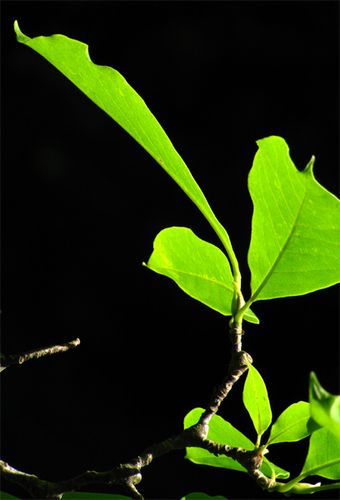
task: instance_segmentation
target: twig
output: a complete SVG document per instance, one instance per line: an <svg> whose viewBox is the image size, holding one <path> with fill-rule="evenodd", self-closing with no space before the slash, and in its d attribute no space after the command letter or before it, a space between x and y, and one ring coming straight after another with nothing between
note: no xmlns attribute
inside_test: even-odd
<svg viewBox="0 0 340 500"><path fill-rule="evenodd" d="M231 325L230 330L230 334L232 347L231 352L231 359L229 364L228 373L226 377L215 391L211 399L207 408L201 417L199 423L206 426L208 425L211 419L217 412L220 406L234 385L245 372L247 371L249 363L252 363L252 359L249 354L242 350L242 336L244 332L240 326L236 325Z"/></svg>
<svg viewBox="0 0 340 500"><path fill-rule="evenodd" d="M35 498L56 499L61 499L63 494L68 491L76 491L93 484L118 485L125 486L132 498L141 500L144 498L135 486L142 480L141 469L151 464L154 459L174 450L178 450L193 446L203 448L216 455L225 455L232 458L242 464L262 488L268 489L272 487L271 480L265 476L259 471L263 458L263 450L255 450L251 451L240 448L234 448L224 444L215 443L207 438L210 419L217 413L221 404L236 382L247 369L252 360L249 354L242 350L242 337L243 331L237 326L232 325L230 329L232 348L232 354L227 375L220 386L215 391L206 410L196 424L175 436L153 445L148 448L139 456L106 472L87 471L76 477L60 482L50 482L42 480L35 476L18 471L4 462L0 460L0 471L3 477L22 486ZM13 356L11 364L19 363L48 354L64 351L79 344L79 339L70 343L30 352L23 355Z"/></svg>
<svg viewBox="0 0 340 500"><path fill-rule="evenodd" d="M176 436L150 446L140 455L126 464L122 464L106 472L88 471L71 479L59 482L52 482L41 480L36 476L24 473L15 469L3 461L0 461L0 472L3 477L23 487L35 498L54 499L61 499L63 494L69 491L78 491L87 486L95 484L108 485L120 485L125 487L133 499L144 500L135 486L142 480L141 469L151 464L154 459L174 450L178 450L193 446L203 448L216 455L225 455L234 459L246 468L248 472L262 488L269 489L273 486L270 479L259 471L263 458L262 450L249 451L242 448L234 448L224 444L219 444L205 438L200 425L196 424Z"/></svg>
<svg viewBox="0 0 340 500"><path fill-rule="evenodd" d="M80 344L80 339L76 337L76 339L66 343L51 346L29 351L24 353L17 354L5 356L3 354L1 357L1 362L0 366L1 370L13 365L22 364L28 361L33 359L37 359L44 356L51 355L67 351L76 347Z"/></svg>

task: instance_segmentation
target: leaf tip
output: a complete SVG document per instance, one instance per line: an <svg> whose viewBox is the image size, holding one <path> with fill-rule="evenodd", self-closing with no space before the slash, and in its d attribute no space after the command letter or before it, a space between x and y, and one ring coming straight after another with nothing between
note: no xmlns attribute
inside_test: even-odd
<svg viewBox="0 0 340 500"><path fill-rule="evenodd" d="M314 164L316 159L314 155L313 154L310 160L306 166L304 170L305 172L310 174L313 175Z"/></svg>
<svg viewBox="0 0 340 500"><path fill-rule="evenodd" d="M17 20L14 21L14 29L18 43L25 43L31 39L25 35L24 35L20 29L20 28Z"/></svg>

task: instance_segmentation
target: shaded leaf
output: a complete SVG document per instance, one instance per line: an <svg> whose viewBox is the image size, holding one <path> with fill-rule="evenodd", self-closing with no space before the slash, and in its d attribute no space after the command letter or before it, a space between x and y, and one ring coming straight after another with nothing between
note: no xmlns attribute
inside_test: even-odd
<svg viewBox="0 0 340 500"><path fill-rule="evenodd" d="M19 498L2 491L0 491L0 499L3 500L19 500Z"/></svg>
<svg viewBox="0 0 340 500"><path fill-rule="evenodd" d="M248 450L252 450L256 447L248 438L231 424L218 415L215 415L211 420L209 426L208 439L221 444L226 444L232 447L240 447ZM221 455L216 456L206 450L196 447L188 447L186 450L186 458L194 463L239 471L243 472L247 472L245 468L232 458ZM274 470L277 477L288 478L290 473L272 463L265 458L260 470L270 478ZM195 408L188 413L184 420L184 427L185 429L197 423L204 410L201 408Z"/></svg>
<svg viewBox="0 0 340 500"><path fill-rule="evenodd" d="M271 408L266 386L262 377L258 371L253 365L249 364L249 367L243 391L243 402L250 416L258 436L258 440L257 445L259 446L261 437L271 424L272 416Z"/></svg>
<svg viewBox="0 0 340 500"><path fill-rule="evenodd" d="M335 480L340 480L340 438L337 437L326 428L321 428L311 435L307 457L300 476L305 477L315 475Z"/></svg>
<svg viewBox="0 0 340 500"><path fill-rule="evenodd" d="M269 438L267 444L267 446L275 443L290 442L298 441L310 435L311 429L309 425L310 417L310 405L306 402L301 401L291 405L284 410L272 426Z"/></svg>
<svg viewBox="0 0 340 500"><path fill-rule="evenodd" d="M154 250L147 264L148 268L175 281L180 288L193 298L201 302L224 315L232 315L232 303L234 291L233 278L228 260L225 255L220 249L196 236L191 229L181 227L171 227L161 231L154 240ZM259 322L254 314L249 310L245 313L245 319L251 322Z"/></svg>
<svg viewBox="0 0 340 500"><path fill-rule="evenodd" d="M251 240L248 257L251 274L251 284L252 296L251 301L304 294L336 284L340 281L340 201L315 180L313 172L314 158L303 171L298 171L290 158L288 146L282 138L273 136L257 141L259 148L249 175L249 188L254 206Z"/></svg>
<svg viewBox="0 0 340 500"><path fill-rule="evenodd" d="M90 58L87 45L63 35L39 36L31 39L22 33L16 21L14 27L18 41L31 48L45 58L76 86L100 108L104 111L139 143L173 179L200 210L218 235L237 269L238 265L227 232L217 219L207 201L202 191L194 179L191 173L181 157L175 149L167 135L144 101L119 72L110 67L94 64Z"/></svg>
<svg viewBox="0 0 340 500"><path fill-rule="evenodd" d="M340 438L340 396L336 396L331 394L322 387L313 371L310 375L309 397L310 399L310 412L312 417L320 426L325 427L339 438Z"/></svg>

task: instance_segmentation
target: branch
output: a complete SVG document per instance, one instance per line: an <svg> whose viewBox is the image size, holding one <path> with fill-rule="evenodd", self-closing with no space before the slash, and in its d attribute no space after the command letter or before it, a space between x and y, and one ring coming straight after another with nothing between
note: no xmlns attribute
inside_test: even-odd
<svg viewBox="0 0 340 500"><path fill-rule="evenodd" d="M16 470L4 461L0 461L0 471L3 478L11 481L21 486L28 491L33 498L56 499L61 499L64 493L68 491L78 491L87 486L97 484L112 486L117 485L124 486L133 499L143 500L143 496L139 492L135 486L142 481L141 469L151 464L154 459L174 450L178 450L193 446L203 448L217 455L225 455L234 459L246 468L251 477L264 489L270 489L272 485L271 480L258 470L262 466L263 453L260 449L251 451L240 448L234 448L224 444L216 443L205 438L204 428L198 423L175 436L153 445L146 449L142 454L128 462L105 472L87 471L76 477L61 482L49 482L32 475Z"/></svg>
<svg viewBox="0 0 340 500"><path fill-rule="evenodd" d="M234 459L244 466L250 475L264 490L272 487L271 480L262 474L259 469L263 459L263 451L258 449L251 451L240 448L234 448L224 444L215 443L207 438L210 420L217 412L221 404L237 381L247 369L252 360L251 356L242 350L242 339L243 331L239 326L231 325L230 330L232 353L227 376L214 393L207 408L197 423L175 436L155 444L146 449L143 453L125 464L121 464L106 472L87 471L76 477L61 482L51 482L42 480L36 476L18 471L3 461L0 461L0 471L3 477L22 486L35 498L56 499L61 499L63 494L68 491L76 491L93 484L125 486L132 498L142 500L143 496L139 492L136 487L142 479L141 469L151 464L154 459L174 450L178 450L193 446L203 448L216 455L225 455ZM64 345L31 352L11 358L23 361L44 355L66 350L79 344L79 339Z"/></svg>
<svg viewBox="0 0 340 500"><path fill-rule="evenodd" d="M66 343L55 345L43 348L37 350L33 350L23 353L5 356L6 355L1 355L1 359L0 370L1 371L8 367L13 365L22 364L28 361L33 359L37 359L44 356L51 355L67 351L76 347L80 344L80 338L75 339Z"/></svg>

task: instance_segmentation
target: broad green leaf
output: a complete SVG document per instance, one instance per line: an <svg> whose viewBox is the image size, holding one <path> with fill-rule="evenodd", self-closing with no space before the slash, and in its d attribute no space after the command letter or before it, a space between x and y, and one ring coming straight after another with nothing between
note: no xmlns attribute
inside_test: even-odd
<svg viewBox="0 0 340 500"><path fill-rule="evenodd" d="M260 374L254 366L250 364L249 367L243 391L243 402L250 416L258 436L257 443L258 447L260 444L260 438L270 425L272 420L272 414L266 386L263 379Z"/></svg>
<svg viewBox="0 0 340 500"><path fill-rule="evenodd" d="M63 495L63 500L129 500L132 498L127 496L116 494L104 494L100 493L80 492L68 492Z"/></svg>
<svg viewBox="0 0 340 500"><path fill-rule="evenodd" d="M310 399L310 413L312 417L320 426L325 427L339 438L340 438L340 396L336 396L331 394L322 387L313 371L310 375L309 397Z"/></svg>
<svg viewBox="0 0 340 500"><path fill-rule="evenodd" d="M336 436L326 428L321 428L312 434L310 440L309 448L306 460L300 477L305 477L315 475L335 480L340 480L340 438Z"/></svg>
<svg viewBox="0 0 340 500"><path fill-rule="evenodd" d="M196 493L191 493L181 498L181 500L227 500L226 497L222 496L212 496L204 493L198 492L194 492Z"/></svg>
<svg viewBox="0 0 340 500"><path fill-rule="evenodd" d="M308 436L312 432L308 424L310 420L310 405L306 402L301 401L291 405L285 409L272 426L269 438L266 447L275 443L290 442L298 441Z"/></svg>
<svg viewBox="0 0 340 500"><path fill-rule="evenodd" d="M259 148L249 175L249 188L254 206L251 241L248 256L248 260L251 271L251 284L252 296L250 302L267 299L304 294L336 284L340 281L340 201L317 182L314 177L313 170L314 157L303 171L298 171L290 158L288 146L282 138L273 136L257 141Z"/></svg>
<svg viewBox="0 0 340 500"><path fill-rule="evenodd" d="M148 268L175 281L180 288L193 298L201 302L224 315L231 315L234 289L233 278L228 261L225 255L220 249L196 236L191 229L180 227L171 227L161 231L155 239L153 252L147 264ZM245 319L251 322L259 322L254 314L249 310L245 313Z"/></svg>
<svg viewBox="0 0 340 500"><path fill-rule="evenodd" d="M249 439L231 424L218 415L212 417L209 426L208 439L221 444L226 444L230 446L243 448L248 450L252 450L256 447ZM186 458L193 462L193 463L246 472L246 469L236 461L231 458L221 455L216 456L204 449L196 447L188 447L186 450ZM290 473L273 464L265 457L260 470L270 478L273 470L277 477L288 478ZM197 423L204 410L201 408L195 408L188 413L184 420L184 427L185 429Z"/></svg>
<svg viewBox="0 0 340 500"><path fill-rule="evenodd" d="M2 491L0 491L0 499L3 500L19 500L19 498Z"/></svg>
<svg viewBox="0 0 340 500"><path fill-rule="evenodd" d="M209 205L202 191L194 179L184 161L175 149L167 135L142 99L119 72L110 67L95 64L90 59L87 45L81 42L62 35L42 36L30 38L22 33L16 21L14 27L18 41L31 48L45 58L65 76L99 107L104 111L139 143L174 180L201 211L213 228L221 240L231 260L236 276L238 272L238 264L227 232L217 219Z"/></svg>

